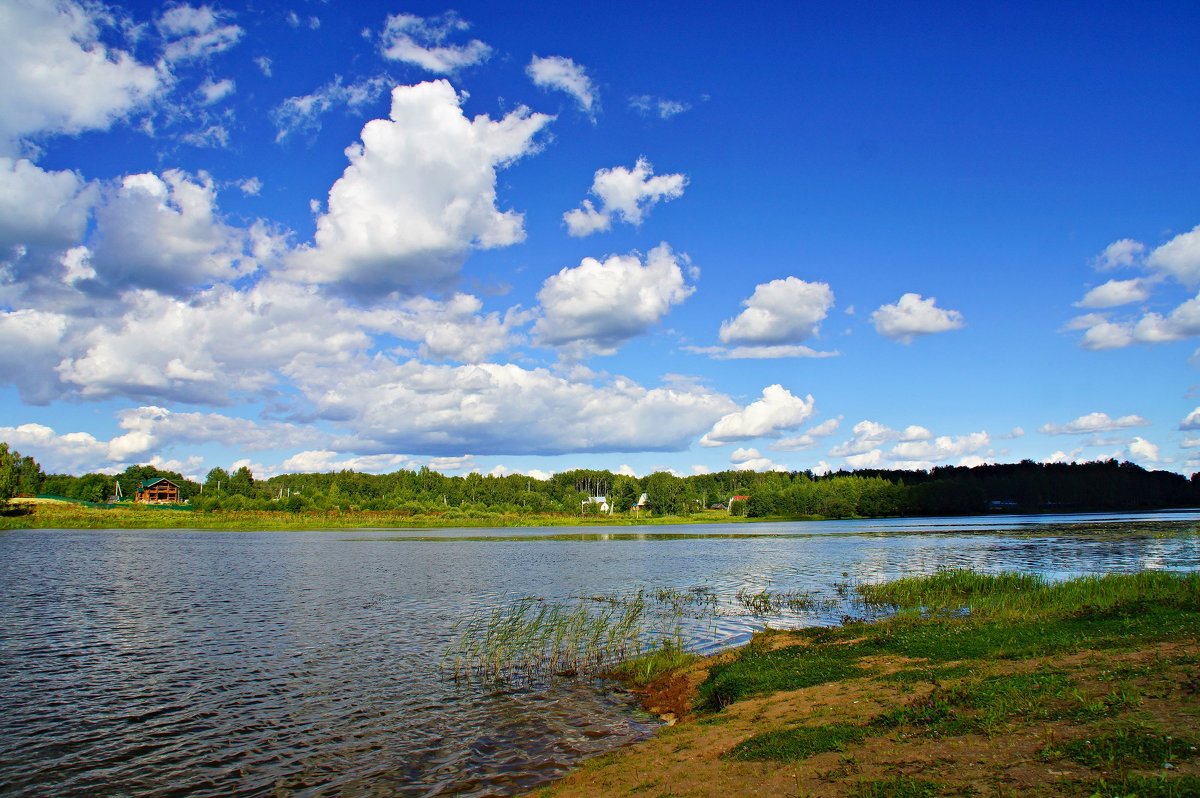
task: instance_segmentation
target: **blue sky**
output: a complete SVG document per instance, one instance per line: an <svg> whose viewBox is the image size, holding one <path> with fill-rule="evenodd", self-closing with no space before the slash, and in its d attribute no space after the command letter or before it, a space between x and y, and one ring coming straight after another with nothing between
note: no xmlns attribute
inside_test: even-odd
<svg viewBox="0 0 1200 798"><path fill-rule="evenodd" d="M1120 459L1188 474L1200 469L1200 304L1199 11L1194 4L1061 5L841 4L455 4L90 4L0 1L0 236L0 437L54 471L116 470L147 461L200 478L212 467L249 464L256 474L347 468L379 472L428 465L448 473L533 473L591 466L642 474L657 470L912 468L989 462Z"/></svg>

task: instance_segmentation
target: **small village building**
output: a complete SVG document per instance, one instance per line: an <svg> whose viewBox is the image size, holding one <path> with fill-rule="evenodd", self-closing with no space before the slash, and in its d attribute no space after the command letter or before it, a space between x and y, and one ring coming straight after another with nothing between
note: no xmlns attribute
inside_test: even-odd
<svg viewBox="0 0 1200 798"><path fill-rule="evenodd" d="M582 503L585 510L588 505L596 505L601 513L610 513L610 507L605 496L592 496L582 501Z"/></svg>
<svg viewBox="0 0 1200 798"><path fill-rule="evenodd" d="M157 478L152 480L143 480L138 486L135 499L137 503L160 504L180 504L180 487L167 478Z"/></svg>

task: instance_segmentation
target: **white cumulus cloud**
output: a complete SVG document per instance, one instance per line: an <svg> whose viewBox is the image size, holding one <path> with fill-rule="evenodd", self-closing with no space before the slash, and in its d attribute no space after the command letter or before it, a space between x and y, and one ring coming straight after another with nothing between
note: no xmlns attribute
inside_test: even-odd
<svg viewBox="0 0 1200 798"><path fill-rule="evenodd" d="M1166 243L1154 249L1146 259L1146 265L1156 271L1174 278L1184 285L1193 286L1200 282L1200 224L1190 231L1176 236Z"/></svg>
<svg viewBox="0 0 1200 798"><path fill-rule="evenodd" d="M458 366L424 364L416 360L398 363L382 355L321 365L298 362L290 371L321 417L340 422L361 439L373 441L378 450L451 455L465 453L505 455L627 451L680 451L734 406L729 397L692 386L649 388L619 377L606 382L573 381L545 370L487 363Z"/></svg>
<svg viewBox="0 0 1200 798"><path fill-rule="evenodd" d="M632 170L619 166L596 170L590 191L601 203L597 209L590 200L584 200L581 207L567 212L563 217L570 235L580 237L609 229L614 217L635 226L640 224L649 208L661 201L668 201L681 197L688 180L684 174L654 175L652 165L643 157L637 160Z"/></svg>
<svg viewBox="0 0 1200 798"><path fill-rule="evenodd" d="M835 302L833 292L827 283L806 281L790 276L758 285L751 296L742 303L745 308L736 318L721 323L719 339L726 344L773 346L798 344L818 334L822 322Z"/></svg>
<svg viewBox="0 0 1200 798"><path fill-rule="evenodd" d="M7 2L0 4L0 83L0 154L18 154L21 139L41 133L75 133L92 129L107 129L111 124L148 103L161 88L163 78L153 66L140 63L129 53L106 45L100 37L109 20L101 5L63 0L59 2Z"/></svg>
<svg viewBox="0 0 1200 798"><path fill-rule="evenodd" d="M129 175L108 193L96 212L96 227L91 262L100 280L115 290L131 286L148 287L169 292L230 280L254 271L258 267L251 251L253 245L250 234L225 224L217 211L214 181L204 173L194 177L179 170L167 170L160 176L153 173Z"/></svg>
<svg viewBox="0 0 1200 798"><path fill-rule="evenodd" d="M553 118L521 108L495 121L483 115L469 121L460 109L460 98L448 82L443 80L393 88L390 119L376 119L363 126L361 143L347 148L350 164L330 190L326 212L318 218L314 244L300 248L290 257L288 273L292 279L334 285L365 296L396 291L410 293L452 285L470 248L496 248L524 240L523 215L496 208L497 171L538 148L533 138Z"/></svg>
<svg viewBox="0 0 1200 798"><path fill-rule="evenodd" d="M1093 412L1079 417L1065 424L1046 423L1038 430L1044 434L1058 435L1063 434L1092 434L1148 425L1149 421L1139 415L1127 415L1115 419L1102 412Z"/></svg>
<svg viewBox="0 0 1200 798"><path fill-rule="evenodd" d="M840 416L836 418L831 418L813 427L800 435L782 438L771 444L769 448L776 451L802 451L814 448L819 444L820 440L833 434L839 428L841 420Z"/></svg>
<svg viewBox="0 0 1200 798"><path fill-rule="evenodd" d="M958 329L964 326L963 315L958 311L938 308L935 303L937 298L922 299L921 295L914 293L905 293L895 305L883 305L872 314L871 319L876 329L880 334L904 344L911 343L916 336L944 332Z"/></svg>
<svg viewBox="0 0 1200 798"><path fill-rule="evenodd" d="M1104 271L1122 267L1126 268L1135 266L1139 264L1146 249L1143 243L1128 238L1116 241L1108 245L1094 263L1098 270Z"/></svg>
<svg viewBox="0 0 1200 798"><path fill-rule="evenodd" d="M25 159L13 159L0 156L0 251L16 246L65 248L82 240L92 207L98 197L98 190L73 171L46 171Z"/></svg>
<svg viewBox="0 0 1200 798"><path fill-rule="evenodd" d="M1127 280L1110 280L1088 291L1086 295L1075 305L1085 308L1109 308L1144 301L1150 296L1150 287L1147 280L1142 279L1131 279Z"/></svg>
<svg viewBox="0 0 1200 798"><path fill-rule="evenodd" d="M1129 444L1128 449L1131 459L1143 462L1156 463L1160 462L1160 451L1157 445L1137 435Z"/></svg>
<svg viewBox="0 0 1200 798"><path fill-rule="evenodd" d="M648 252L644 265L636 254L610 256L603 261L585 257L578 267L564 269L547 279L538 294L542 315L533 328L534 338L543 345L559 347L569 356L578 357L590 354L612 354L626 341L647 331L673 307L692 294L695 288L687 283L681 264L686 262L686 256L677 256L665 242Z"/></svg>
<svg viewBox="0 0 1200 798"><path fill-rule="evenodd" d="M777 383L763 389L762 398L739 410L726 414L715 423L710 431L700 439L701 446L720 446L728 443L762 437L777 437L786 430L798 428L812 416L816 404L811 394L803 398L795 396Z"/></svg>

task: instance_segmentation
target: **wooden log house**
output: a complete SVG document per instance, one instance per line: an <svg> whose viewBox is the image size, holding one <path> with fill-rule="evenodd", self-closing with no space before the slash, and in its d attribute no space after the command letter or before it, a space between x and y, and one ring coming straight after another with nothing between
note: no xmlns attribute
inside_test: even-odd
<svg viewBox="0 0 1200 798"><path fill-rule="evenodd" d="M135 500L139 503L160 504L180 504L180 487L166 478L158 478L156 479L142 481L137 488Z"/></svg>

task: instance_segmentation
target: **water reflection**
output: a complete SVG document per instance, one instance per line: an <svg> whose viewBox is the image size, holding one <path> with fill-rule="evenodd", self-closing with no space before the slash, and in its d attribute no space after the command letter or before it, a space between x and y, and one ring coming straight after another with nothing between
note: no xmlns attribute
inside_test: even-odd
<svg viewBox="0 0 1200 798"><path fill-rule="evenodd" d="M741 642L757 627L837 623L848 586L949 567L1040 572L1056 578L1091 572L1200 568L1196 514L1163 516L953 519L588 530L467 530L292 533L124 532L0 532L0 790L6 794L173 795L485 795L518 793L561 773L581 758L650 734L656 723L634 712L628 699L581 681L500 689L450 684L438 676L439 659L454 640L453 624L473 611L532 595L554 600L659 587L716 594L722 613L687 615L684 634L705 651ZM738 591L801 591L835 603L785 615L754 614L734 600Z"/></svg>

